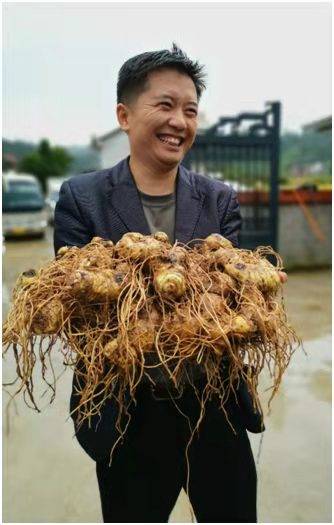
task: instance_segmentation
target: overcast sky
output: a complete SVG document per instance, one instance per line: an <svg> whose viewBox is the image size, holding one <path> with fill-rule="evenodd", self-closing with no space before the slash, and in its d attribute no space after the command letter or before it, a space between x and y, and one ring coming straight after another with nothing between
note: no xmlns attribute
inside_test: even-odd
<svg viewBox="0 0 334 525"><path fill-rule="evenodd" d="M35 142L47 136L54 144L88 144L92 135L102 135L117 126L115 114L117 73L122 63L131 56L145 51L170 48L173 39L193 58L206 65L208 87L201 101L201 107L211 124L220 116L235 114L242 111L261 111L266 101L279 100L283 103L283 129L298 130L305 123L331 114L331 20L329 3L282 4L182 4L24 3L6 3L3 12L3 137L10 139L21 139Z"/></svg>

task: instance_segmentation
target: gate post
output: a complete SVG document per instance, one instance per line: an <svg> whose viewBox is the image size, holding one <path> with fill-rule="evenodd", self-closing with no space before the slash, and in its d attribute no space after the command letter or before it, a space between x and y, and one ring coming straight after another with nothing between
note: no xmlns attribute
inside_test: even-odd
<svg viewBox="0 0 334 525"><path fill-rule="evenodd" d="M278 232L279 210L279 174L280 166L279 162L280 158L280 129L281 107L281 103L279 102L266 103L271 106L272 116L273 114L272 139L271 170L270 193L270 202L272 222L272 247L276 252L278 249Z"/></svg>

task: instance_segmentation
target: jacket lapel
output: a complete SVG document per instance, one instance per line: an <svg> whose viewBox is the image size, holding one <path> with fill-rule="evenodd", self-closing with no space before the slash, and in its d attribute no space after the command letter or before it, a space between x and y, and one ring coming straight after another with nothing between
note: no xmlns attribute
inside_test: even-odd
<svg viewBox="0 0 334 525"><path fill-rule="evenodd" d="M150 235L150 230L143 209L138 191L129 167L127 158L116 166L114 170L113 176L110 180L112 186L110 189L109 201L112 209L116 213L123 224L126 230L141 233L145 235ZM175 232L175 240L185 244L189 242L193 237L200 215L203 205L204 197L198 193L192 183L187 169L180 165L177 178L176 193Z"/></svg>
<svg viewBox="0 0 334 525"><path fill-rule="evenodd" d="M145 217L139 194L128 165L128 158L118 165L117 164L118 172L116 175L116 181L113 185L112 190L110 195L111 207L117 214L128 231L141 233L148 236L150 233L149 227Z"/></svg>
<svg viewBox="0 0 334 525"><path fill-rule="evenodd" d="M175 230L175 240L185 244L192 240L200 215L203 206L204 196L198 193L191 181L188 170L181 165L180 164L177 182L176 203Z"/></svg>

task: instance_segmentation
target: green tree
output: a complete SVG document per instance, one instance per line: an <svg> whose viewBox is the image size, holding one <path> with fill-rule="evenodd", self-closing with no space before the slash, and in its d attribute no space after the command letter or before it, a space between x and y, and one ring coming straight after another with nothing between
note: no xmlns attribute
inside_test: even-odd
<svg viewBox="0 0 334 525"><path fill-rule="evenodd" d="M39 180L42 185L44 191L46 191L46 185L48 177L60 177L66 174L72 161L72 157L68 153L65 148L54 146L53 148L47 139L42 139L37 149L37 150L25 156L20 162L18 167L18 171L34 174Z"/></svg>

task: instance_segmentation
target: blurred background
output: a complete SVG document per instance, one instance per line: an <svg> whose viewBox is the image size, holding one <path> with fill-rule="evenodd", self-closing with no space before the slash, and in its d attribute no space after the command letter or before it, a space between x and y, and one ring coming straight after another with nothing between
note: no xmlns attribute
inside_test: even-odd
<svg viewBox="0 0 334 525"><path fill-rule="evenodd" d="M173 40L192 58L206 65L208 87L201 100L198 137L183 163L196 171L224 180L237 190L243 217L241 244L245 249L269 243L281 254L289 279L285 287L285 301L289 319L304 342L304 354L300 348L295 354L266 422L264 437L249 434L257 461L259 522L331 522L331 168L331 5L327 3L223 3L217 4L5 3L3 9L3 132L2 147L3 317L7 316L13 286L21 271L38 267L53 257L53 217L61 183L71 176L112 166L129 153L127 137L118 127L115 113L117 72L126 59L144 51L170 48ZM49 407L47 396L41 397L42 414L34 414L19 400L6 411L8 395L3 393L3 522L102 522L94 465L73 437L72 423L67 419L71 378L70 370L59 379L56 401ZM191 522L186 495L182 491L170 521ZM4 382L16 376L12 358L9 354L3 364ZM265 406L268 396L265 374L259 390ZM62 372L61 356L56 357L57 371Z"/></svg>

